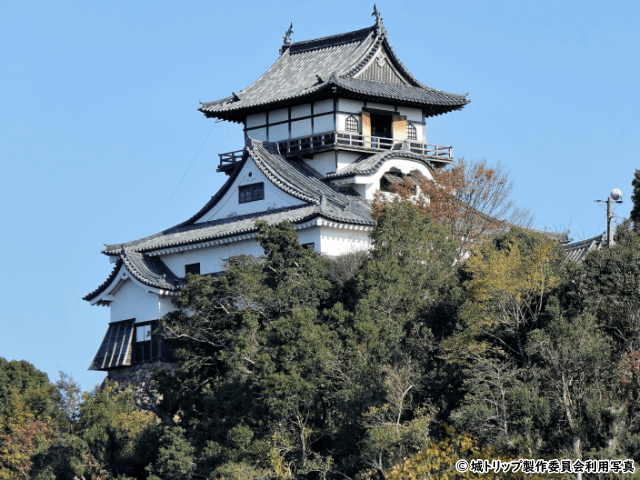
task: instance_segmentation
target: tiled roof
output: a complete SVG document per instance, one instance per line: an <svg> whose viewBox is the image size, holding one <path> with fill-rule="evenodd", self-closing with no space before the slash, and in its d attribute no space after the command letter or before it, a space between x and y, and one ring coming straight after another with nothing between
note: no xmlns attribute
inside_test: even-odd
<svg viewBox="0 0 640 480"><path fill-rule="evenodd" d="M122 248L119 253L119 257L114 268L108 278L95 290L83 297L84 300L90 301L97 297L104 292L115 279L123 264L127 270L135 279L148 286L162 290L169 291L175 291L185 284L183 279L176 277L160 258L147 256L130 249Z"/></svg>
<svg viewBox="0 0 640 480"><path fill-rule="evenodd" d="M247 88L220 100L203 103L200 109L206 116L235 121L243 121L246 114L272 108L289 105L306 98L327 98L336 93L344 93L348 96L378 101L392 100L396 103L423 109L431 116L461 108L469 102L464 95L452 94L423 85L402 64L389 45L384 27L379 23L372 27L339 35L291 44L268 71ZM394 67L411 84L397 84L354 78L380 50L384 50Z"/></svg>
<svg viewBox="0 0 640 480"><path fill-rule="evenodd" d="M584 261L589 252L595 250L600 250L606 243L606 233L592 238L572 243L566 244L562 246L565 252L565 258L569 260L580 262Z"/></svg>
<svg viewBox="0 0 640 480"><path fill-rule="evenodd" d="M356 78L332 77L332 79L341 92L356 94L356 96L375 101L388 99L411 106L417 106L424 109L428 116L437 115L461 108L468 103L465 96L448 93L428 86L415 86L404 84L387 83Z"/></svg>
<svg viewBox="0 0 640 480"><path fill-rule="evenodd" d="M88 370L108 370L112 368L127 366L131 366L132 356L132 344L135 319L110 323L107 332L96 355Z"/></svg>
<svg viewBox="0 0 640 480"><path fill-rule="evenodd" d="M380 152L372 156L366 156L351 164L335 172L327 174L324 178L332 179L356 175L369 175L378 171L387 159L391 157L396 158L404 158L418 161L431 168L428 158L424 156L405 150L387 150L389 151Z"/></svg>
<svg viewBox="0 0 640 480"><path fill-rule="evenodd" d="M105 246L104 254L113 255L121 255L123 251L127 253L127 266L134 263L133 252L141 253L161 249L203 242L256 231L255 220L260 219L272 224L287 220L293 223L300 223L319 216L335 221L359 225L375 226L369 204L354 191L347 189L341 189L324 180L318 172L305 166L302 162L286 159L278 154L276 145L251 139L249 146L245 150L244 159L218 193L195 215L187 221L156 234L131 242ZM231 186L245 162L250 158L269 180L276 186L290 195L303 201L304 205L294 206L197 223L199 219L217 203ZM140 265L137 271L143 271Z"/></svg>

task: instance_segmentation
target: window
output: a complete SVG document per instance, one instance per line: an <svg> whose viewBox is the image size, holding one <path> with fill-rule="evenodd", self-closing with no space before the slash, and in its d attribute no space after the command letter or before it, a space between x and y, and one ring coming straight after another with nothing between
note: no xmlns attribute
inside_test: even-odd
<svg viewBox="0 0 640 480"><path fill-rule="evenodd" d="M309 250L314 251L315 249L315 243L311 242L313 243L308 243L302 244L302 247Z"/></svg>
<svg viewBox="0 0 640 480"><path fill-rule="evenodd" d="M193 264L186 264L185 267L185 276L188 274L200 275L200 263L195 263Z"/></svg>
<svg viewBox="0 0 640 480"><path fill-rule="evenodd" d="M153 332L157 331L158 325L158 321L141 324L136 324L135 332L134 355L134 363L141 363L151 361L156 361L161 359L161 341L152 337Z"/></svg>
<svg viewBox="0 0 640 480"><path fill-rule="evenodd" d="M358 120L352 115L351 115L346 119L345 123L345 127L346 131L351 132L358 132L359 130Z"/></svg>
<svg viewBox="0 0 640 480"><path fill-rule="evenodd" d="M409 123L407 125L407 139L410 140L417 140L417 131L416 127L413 124Z"/></svg>
<svg viewBox="0 0 640 480"><path fill-rule="evenodd" d="M243 186L239 186L239 203L246 203L265 199L264 198L264 182L257 183Z"/></svg>

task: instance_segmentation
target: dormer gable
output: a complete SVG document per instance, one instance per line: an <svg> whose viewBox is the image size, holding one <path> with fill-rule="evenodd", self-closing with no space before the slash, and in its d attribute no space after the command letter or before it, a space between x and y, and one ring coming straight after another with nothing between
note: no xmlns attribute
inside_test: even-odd
<svg viewBox="0 0 640 480"><path fill-rule="evenodd" d="M400 84L411 85L411 83L395 65L385 47L381 47L379 50L360 71L353 76L353 78L396 84Z"/></svg>

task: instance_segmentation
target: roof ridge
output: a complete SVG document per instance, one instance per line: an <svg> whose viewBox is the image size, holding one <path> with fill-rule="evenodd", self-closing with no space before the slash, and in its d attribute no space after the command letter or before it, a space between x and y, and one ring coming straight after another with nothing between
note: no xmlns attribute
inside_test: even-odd
<svg viewBox="0 0 640 480"><path fill-rule="evenodd" d="M377 25L374 26L340 34L333 35L297 42L293 42L288 49L291 53L298 53L321 48L325 48L349 43L353 43L364 40L368 36L377 29Z"/></svg>

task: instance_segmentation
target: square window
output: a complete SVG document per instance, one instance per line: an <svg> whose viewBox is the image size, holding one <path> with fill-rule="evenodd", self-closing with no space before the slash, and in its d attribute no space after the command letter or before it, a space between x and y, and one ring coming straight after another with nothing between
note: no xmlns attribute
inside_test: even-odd
<svg viewBox="0 0 640 480"><path fill-rule="evenodd" d="M188 274L200 275L200 263L195 263L193 264L186 264L185 267L185 276Z"/></svg>
<svg viewBox="0 0 640 480"><path fill-rule="evenodd" d="M137 326L136 329L136 342L141 342L150 341L151 339L151 325L149 324L147 325Z"/></svg>
<svg viewBox="0 0 640 480"><path fill-rule="evenodd" d="M239 196L239 203L246 203L265 199L264 198L264 182L257 183L248 185L240 186L238 190Z"/></svg>

